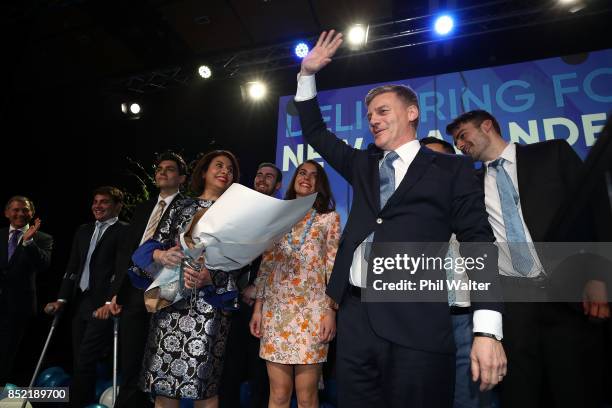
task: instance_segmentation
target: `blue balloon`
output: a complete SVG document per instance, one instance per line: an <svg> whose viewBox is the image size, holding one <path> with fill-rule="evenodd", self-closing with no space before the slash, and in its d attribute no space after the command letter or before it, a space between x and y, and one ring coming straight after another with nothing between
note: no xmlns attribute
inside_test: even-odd
<svg viewBox="0 0 612 408"><path fill-rule="evenodd" d="M295 394L291 399L290 408L298 408L297 400Z"/></svg>
<svg viewBox="0 0 612 408"><path fill-rule="evenodd" d="M61 387L68 386L71 381L71 377L67 374L66 373L62 373L51 377L51 378L42 385L45 387Z"/></svg>
<svg viewBox="0 0 612 408"><path fill-rule="evenodd" d="M103 405L98 403L95 403L93 404L88 405L84 408L109 408L105 406L107 405Z"/></svg>
<svg viewBox="0 0 612 408"><path fill-rule="evenodd" d="M58 375L65 374L64 368L56 366L54 366L46 369L41 372L38 376L35 382L35 386L45 386L48 381L49 381L52 376Z"/></svg>
<svg viewBox="0 0 612 408"><path fill-rule="evenodd" d="M8 396L8 392L9 390L18 388L18 386L14 384L10 383L6 383L4 386L4 389L2 393L0 393L0 401Z"/></svg>
<svg viewBox="0 0 612 408"><path fill-rule="evenodd" d="M327 402L323 402L321 403L320 404L320 408L334 408L336 407L332 404Z"/></svg>

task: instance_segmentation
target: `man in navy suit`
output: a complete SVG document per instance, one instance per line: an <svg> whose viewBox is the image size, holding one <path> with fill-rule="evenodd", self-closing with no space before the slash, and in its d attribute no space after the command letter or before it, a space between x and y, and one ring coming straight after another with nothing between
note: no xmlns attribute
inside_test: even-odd
<svg viewBox="0 0 612 408"><path fill-rule="evenodd" d="M72 327L72 343L74 359L73 381L70 391L70 400L71 406L80 408L94 402L96 375L96 364L108 350L112 339L112 323L108 320L101 320L94 318L107 308L105 302L111 291L111 279L115 272L117 256L122 237L126 234L129 225L117 219L123 204L123 193L115 187L105 186L96 189L93 194L92 212L96 222L82 224L76 231L69 260L57 300L48 304L44 311L52 315L63 309L66 303L74 303Z"/></svg>
<svg viewBox="0 0 612 408"><path fill-rule="evenodd" d="M474 175L471 160L459 156L443 155L421 147L416 137L419 109L416 94L406 86L390 85L372 89L366 97L368 120L375 142L365 150L353 149L326 129L317 101L314 74L327 65L342 42L341 34L332 31L321 35L316 45L302 61L295 100L304 137L326 161L350 183L353 189L351 210L339 246L327 293L339 305L337 370L340 407L451 407L453 399L455 352L449 308L447 302L362 302L360 297L370 280L367 272L362 270L365 243L448 242L454 232L459 241L481 242L490 251L494 237L488 223L481 192ZM469 278L491 283L488 295L472 293L472 306L474 313L474 341L471 354L473 380L480 380L481 389L489 389L505 376L505 355L500 342L502 335L500 303L485 301L498 299L497 272L489 267Z"/></svg>
<svg viewBox="0 0 612 408"><path fill-rule="evenodd" d="M33 225L29 225L35 213L34 203L28 198L23 196L15 196L9 199L5 207L5 215L11 226L0 229L0 236L4 240L0 247L0 386L4 385L9 379L13 366L14 360L25 332L29 320L36 312L36 276L49 268L53 241L52 237L39 230L41 223L40 219L36 219Z"/></svg>
<svg viewBox="0 0 612 408"><path fill-rule="evenodd" d="M580 229L567 232L564 238L552 233L555 218L562 206L572 198L571 194L579 179L582 161L565 140L553 140L526 145L508 143L502 138L499 123L490 113L482 110L475 110L463 114L453 120L446 129L462 152L483 163L483 180L486 208L497 241L501 243L521 242L523 251L527 257L527 263L518 263L510 245L500 245L499 268L504 297L510 301L506 302L504 315L505 347L508 357L508 375L501 387L501 402L503 407L599 407L603 374L601 364L603 333L601 324L594 324L587 318L604 319L610 315L604 281L585 279L583 310L576 310L575 304L544 302L549 295L551 271L533 243L564 240L581 241L589 219L580 220ZM506 189L514 196L509 206L504 198ZM588 270L584 262L574 273L578 275ZM523 236L517 240L517 231Z"/></svg>

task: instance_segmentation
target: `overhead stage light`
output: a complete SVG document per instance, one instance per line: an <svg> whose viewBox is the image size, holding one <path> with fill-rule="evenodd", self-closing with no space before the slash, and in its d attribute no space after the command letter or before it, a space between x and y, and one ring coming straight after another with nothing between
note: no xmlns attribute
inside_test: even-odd
<svg viewBox="0 0 612 408"><path fill-rule="evenodd" d="M454 21L452 17L448 15L443 15L438 17L435 21L434 26L435 32L440 35L446 35L451 32L454 26Z"/></svg>
<svg viewBox="0 0 612 408"><path fill-rule="evenodd" d="M141 111L141 106L137 103L131 103L129 107L130 112L134 115L138 115Z"/></svg>
<svg viewBox="0 0 612 408"><path fill-rule="evenodd" d="M347 39L349 47L354 50L362 48L367 42L369 27L362 24L355 24L348 30Z"/></svg>
<svg viewBox="0 0 612 408"><path fill-rule="evenodd" d="M267 87L263 82L259 81L253 81L246 84L246 92L248 96L251 100L258 101L262 99L266 96L267 91Z"/></svg>
<svg viewBox="0 0 612 408"><path fill-rule="evenodd" d="M198 72L201 77L205 79L207 79L211 78L212 74L212 72L211 68L206 65L202 65L198 68Z"/></svg>
<svg viewBox="0 0 612 408"><path fill-rule="evenodd" d="M122 103L121 105L121 109L122 113L126 115L129 119L140 119L141 107L138 103L134 102L128 102L126 103Z"/></svg>
<svg viewBox="0 0 612 408"><path fill-rule="evenodd" d="M302 42L300 42L295 46L294 51L295 55L300 58L304 58L308 53L309 51L309 47L306 43Z"/></svg>

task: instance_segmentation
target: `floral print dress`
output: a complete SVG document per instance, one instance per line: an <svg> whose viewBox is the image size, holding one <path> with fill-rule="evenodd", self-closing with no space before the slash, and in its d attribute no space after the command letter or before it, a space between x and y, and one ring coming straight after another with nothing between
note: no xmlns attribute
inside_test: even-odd
<svg viewBox="0 0 612 408"><path fill-rule="evenodd" d="M292 230L264 254L256 282L257 296L263 300L261 331L260 357L271 362L287 364L311 364L323 362L327 360L328 344L320 343L319 334L322 319L333 303L325 293L327 282L331 273L337 251L340 234L340 217L336 211L323 214L310 211Z"/></svg>

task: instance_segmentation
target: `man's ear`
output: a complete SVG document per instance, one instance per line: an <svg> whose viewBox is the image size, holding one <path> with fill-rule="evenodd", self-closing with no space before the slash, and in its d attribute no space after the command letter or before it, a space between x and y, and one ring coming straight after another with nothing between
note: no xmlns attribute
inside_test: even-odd
<svg viewBox="0 0 612 408"><path fill-rule="evenodd" d="M406 108L408 115L408 117L410 122L414 122L419 116L419 112L420 114L418 107L415 105L410 105Z"/></svg>
<svg viewBox="0 0 612 408"><path fill-rule="evenodd" d="M480 128L483 132L488 134L491 130L493 127L492 121L490 119L486 119L480 124Z"/></svg>
<svg viewBox="0 0 612 408"><path fill-rule="evenodd" d="M281 188L282 184L281 182L277 182L274 189L275 192L279 190Z"/></svg>

